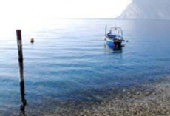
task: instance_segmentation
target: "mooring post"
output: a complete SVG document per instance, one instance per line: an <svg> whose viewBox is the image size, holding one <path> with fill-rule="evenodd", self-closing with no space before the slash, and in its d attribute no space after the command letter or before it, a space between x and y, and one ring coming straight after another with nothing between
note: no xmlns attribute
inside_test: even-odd
<svg viewBox="0 0 170 116"><path fill-rule="evenodd" d="M19 60L23 60L22 47L21 33L21 30L16 30L17 39L18 51L18 58Z"/></svg>
<svg viewBox="0 0 170 116"><path fill-rule="evenodd" d="M25 107L27 103L25 97L25 91L24 76L24 68L23 59L22 46L21 31L22 30L16 30L17 39L18 51L18 63L19 67L20 79L20 87L21 97L21 101L22 103L20 108L22 113L26 112L25 111Z"/></svg>

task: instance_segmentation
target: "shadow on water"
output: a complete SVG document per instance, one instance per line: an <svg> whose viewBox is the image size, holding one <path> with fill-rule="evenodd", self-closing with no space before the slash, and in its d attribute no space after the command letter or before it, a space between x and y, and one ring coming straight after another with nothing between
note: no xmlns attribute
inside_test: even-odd
<svg viewBox="0 0 170 116"><path fill-rule="evenodd" d="M20 115L22 116L26 116L25 112L25 108L27 104L27 102L25 98L25 90L24 77L24 66L23 59L18 59L19 70L20 76L20 88L21 100L20 111Z"/></svg>

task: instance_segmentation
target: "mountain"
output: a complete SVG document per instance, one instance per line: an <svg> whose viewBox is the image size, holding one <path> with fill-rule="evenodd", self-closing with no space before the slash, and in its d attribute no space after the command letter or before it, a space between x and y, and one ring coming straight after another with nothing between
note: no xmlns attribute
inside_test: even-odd
<svg viewBox="0 0 170 116"><path fill-rule="evenodd" d="M170 20L170 0L132 0L132 3L128 5L128 6L118 18L121 19L148 19L165 20Z"/></svg>

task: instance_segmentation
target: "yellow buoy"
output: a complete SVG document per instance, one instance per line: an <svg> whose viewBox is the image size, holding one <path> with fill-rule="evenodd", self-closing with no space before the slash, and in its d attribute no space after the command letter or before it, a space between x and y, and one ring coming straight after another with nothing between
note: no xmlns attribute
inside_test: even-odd
<svg viewBox="0 0 170 116"><path fill-rule="evenodd" d="M34 43L34 38L31 38L30 41L32 43Z"/></svg>

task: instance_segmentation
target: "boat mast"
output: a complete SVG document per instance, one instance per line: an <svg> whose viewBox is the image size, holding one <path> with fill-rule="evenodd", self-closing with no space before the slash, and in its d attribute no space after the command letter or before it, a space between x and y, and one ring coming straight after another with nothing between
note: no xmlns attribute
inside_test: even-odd
<svg viewBox="0 0 170 116"><path fill-rule="evenodd" d="M106 24L105 29L105 35L106 37L107 26Z"/></svg>

